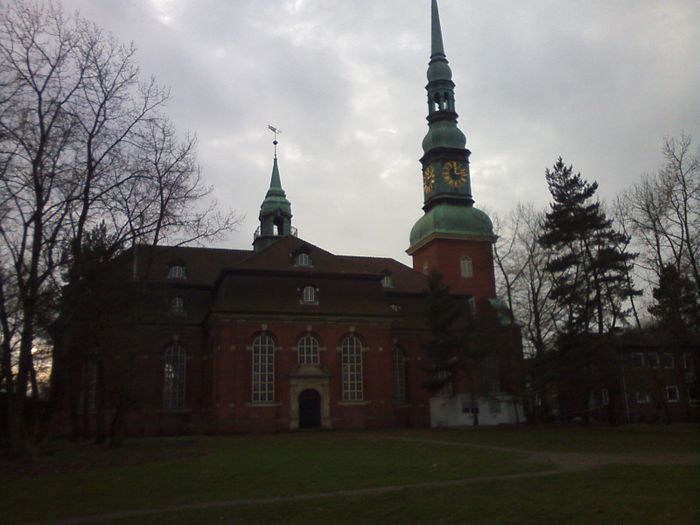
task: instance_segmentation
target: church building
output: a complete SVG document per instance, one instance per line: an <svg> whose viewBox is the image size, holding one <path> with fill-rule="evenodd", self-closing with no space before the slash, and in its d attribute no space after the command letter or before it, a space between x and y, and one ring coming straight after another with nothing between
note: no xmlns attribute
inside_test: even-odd
<svg viewBox="0 0 700 525"><path fill-rule="evenodd" d="M452 73L445 54L436 0L432 1L432 48L427 74L428 130L422 144L423 215L410 230L407 252L414 259L412 268L390 258L336 255L300 236L293 224L292 206L286 194L275 145L269 189L263 199L251 249L221 249L190 247L137 247L130 252L130 279L149 296L130 332L131 366L120 355L111 356L104 369L128 369L129 386L126 431L134 435L295 431L299 429L349 429L439 426L471 424L478 409L480 424L514 423L523 417L519 402L522 356L520 331L496 297L493 255L494 232L489 217L474 206L466 136L458 127ZM425 389L430 364L421 346L429 339L425 315L428 273L439 272L454 295L468 302L478 322L492 324L499 333L499 350L490 358L478 380L460 377L438 393ZM107 409L115 403L114 393L107 395Z"/></svg>

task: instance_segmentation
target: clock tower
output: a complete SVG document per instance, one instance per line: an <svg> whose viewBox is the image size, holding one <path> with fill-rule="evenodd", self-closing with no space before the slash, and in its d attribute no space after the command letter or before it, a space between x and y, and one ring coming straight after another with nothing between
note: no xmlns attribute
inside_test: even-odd
<svg viewBox="0 0 700 525"><path fill-rule="evenodd" d="M437 0L432 0L431 27L431 55L427 73L428 131L422 143L424 155L421 159L424 196L424 214L413 227L410 234L410 246L406 253L412 256L414 269L425 272L436 271L442 274L445 282L453 292L469 294L474 297L478 312L480 303L495 298L495 283L493 259L493 244L495 237L491 221L485 213L475 207L472 194L469 161L470 152L466 147L466 137L458 127L451 68L445 54L437 4Z"/></svg>

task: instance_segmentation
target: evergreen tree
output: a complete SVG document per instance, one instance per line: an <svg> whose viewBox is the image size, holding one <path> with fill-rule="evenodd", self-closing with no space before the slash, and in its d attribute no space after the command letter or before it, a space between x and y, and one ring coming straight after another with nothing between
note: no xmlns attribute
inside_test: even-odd
<svg viewBox="0 0 700 525"><path fill-rule="evenodd" d="M551 296L566 312L563 326L559 326L559 332L568 335L586 334L592 331L602 335L626 315L622 305L631 296L639 293L630 286L627 278L630 267L636 255L625 251L630 238L614 230L599 201L594 199L598 186L596 182L590 183L583 179L580 174L574 174L572 165L566 166L560 156L552 170L546 169L546 178L553 201L545 218L544 232L539 241L544 248L552 251L552 257L546 266L555 278Z"/></svg>

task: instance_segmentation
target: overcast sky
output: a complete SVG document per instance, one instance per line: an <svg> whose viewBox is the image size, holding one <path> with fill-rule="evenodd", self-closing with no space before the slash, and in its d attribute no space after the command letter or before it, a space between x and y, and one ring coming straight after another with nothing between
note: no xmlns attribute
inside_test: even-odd
<svg viewBox="0 0 700 525"><path fill-rule="evenodd" d="M233 248L250 248L261 202L268 187L272 163L271 124L281 129L279 152L280 172L301 238L335 253L394 257L410 264L406 251L411 226L422 214L421 141L427 130L426 77L430 38L430 0L63 0L68 12L75 9L125 42L135 41L142 70L173 89L168 112L180 131L198 135L200 164L220 203L246 215L241 227L218 244ZM599 181L601 199L608 199L660 165L662 138L687 132L700 144L700 4L699 0L606 1L439 0L445 48L454 75L459 126L467 136L476 206L504 216L520 200L546 205L549 199L543 172L560 155L588 180Z"/></svg>

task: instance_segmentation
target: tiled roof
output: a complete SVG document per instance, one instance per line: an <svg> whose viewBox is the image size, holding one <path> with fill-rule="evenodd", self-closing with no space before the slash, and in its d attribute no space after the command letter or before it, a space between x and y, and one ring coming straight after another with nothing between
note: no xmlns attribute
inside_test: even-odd
<svg viewBox="0 0 700 525"><path fill-rule="evenodd" d="M209 310L255 314L319 315L411 317L409 324L416 325L416 318L422 316L422 306L401 300L401 296L420 295L427 289L427 281L424 275L393 259L387 258L335 255L294 236L286 236L259 251L218 249L193 247L157 247L150 259L149 282L166 286L165 297L179 295L184 298L186 312L180 321L190 322L204 319ZM138 275L144 277L147 271L149 247L142 246L136 249L136 266ZM307 304L302 301L302 288L312 286L318 290L318 304ZM168 279L168 268L174 264L186 266L185 279ZM294 256L302 251L309 255L312 266L296 266ZM382 288L382 277L391 275L392 287Z"/></svg>

